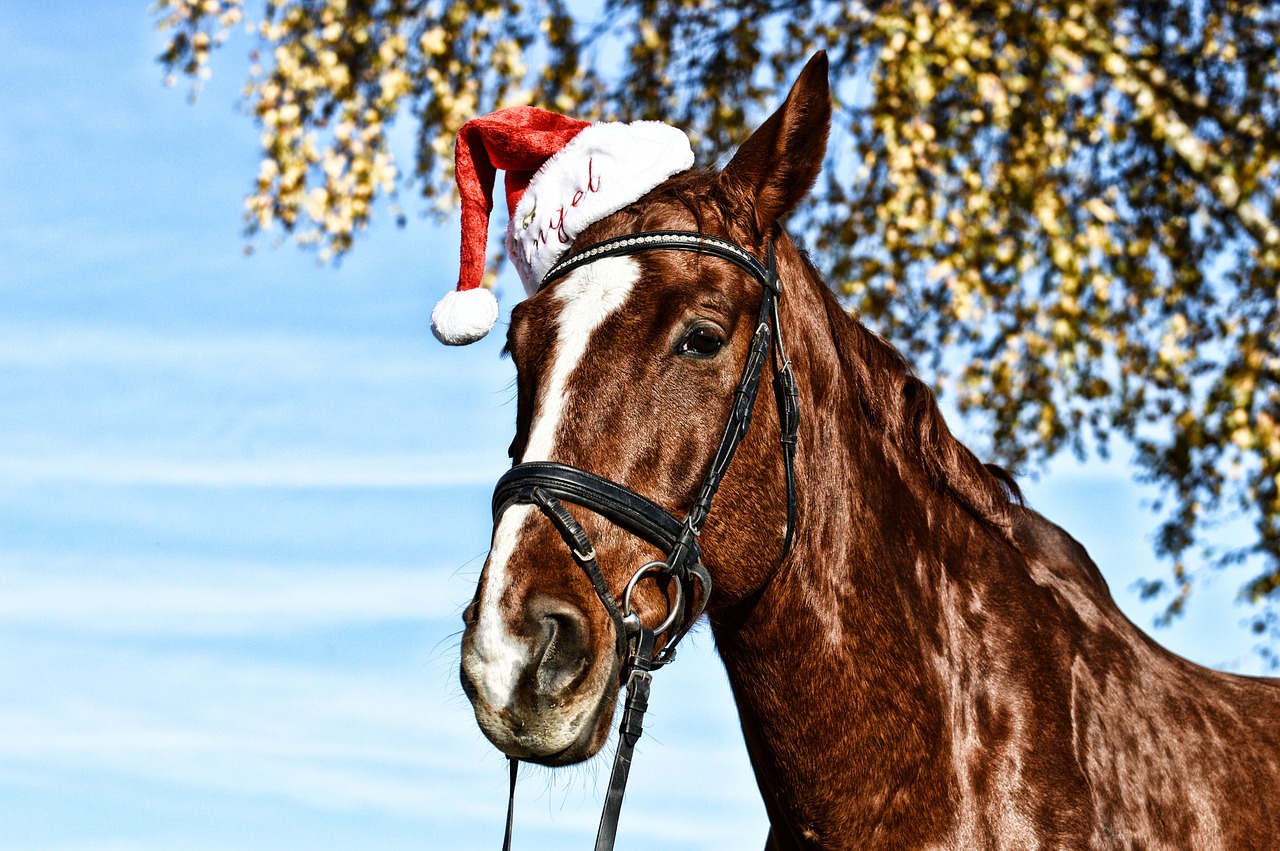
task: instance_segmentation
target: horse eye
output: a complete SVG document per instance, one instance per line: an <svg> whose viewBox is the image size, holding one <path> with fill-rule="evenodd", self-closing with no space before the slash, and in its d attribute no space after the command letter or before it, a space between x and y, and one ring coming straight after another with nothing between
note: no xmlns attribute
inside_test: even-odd
<svg viewBox="0 0 1280 851"><path fill-rule="evenodd" d="M709 357L717 353L724 343L717 335L707 328L697 328L690 332L681 345L680 353L701 357Z"/></svg>

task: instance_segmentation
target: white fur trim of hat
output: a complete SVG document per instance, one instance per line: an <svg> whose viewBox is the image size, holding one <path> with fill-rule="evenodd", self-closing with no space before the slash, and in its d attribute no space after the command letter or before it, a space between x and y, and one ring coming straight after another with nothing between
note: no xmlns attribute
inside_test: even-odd
<svg viewBox="0 0 1280 851"><path fill-rule="evenodd" d="M543 277L585 228L638 200L668 178L693 166L694 157L687 135L677 128L653 120L628 123L597 123L581 131L540 167L522 196L508 224L506 246L528 295L535 294Z"/></svg>

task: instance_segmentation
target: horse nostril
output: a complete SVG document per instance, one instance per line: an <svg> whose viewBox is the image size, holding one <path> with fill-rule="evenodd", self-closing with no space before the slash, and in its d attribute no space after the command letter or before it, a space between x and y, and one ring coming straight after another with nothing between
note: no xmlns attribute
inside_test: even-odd
<svg viewBox="0 0 1280 851"><path fill-rule="evenodd" d="M542 619L543 634L545 638L536 676L538 692L552 699L576 687L586 675L589 661L586 626L582 616L570 609L545 615Z"/></svg>

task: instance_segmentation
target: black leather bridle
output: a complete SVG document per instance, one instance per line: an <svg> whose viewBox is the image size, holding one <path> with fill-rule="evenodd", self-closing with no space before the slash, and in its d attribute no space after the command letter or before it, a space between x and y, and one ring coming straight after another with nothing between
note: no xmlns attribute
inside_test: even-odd
<svg viewBox="0 0 1280 851"><path fill-rule="evenodd" d="M773 240L769 240L765 264L736 244L712 235L682 231L650 231L602 241L563 258L544 277L539 288L595 260L655 250L686 251L716 257L737 265L761 283L764 292L752 340L721 442L690 509L682 520L637 492L596 474L563 463L547 461L516 464L498 480L493 498L494 522L511 504L535 504L557 528L615 624L618 652L627 689L617 751L595 848L600 851L613 849L622 798L635 745L642 733L652 671L672 661L677 646L705 609L712 590L711 576L702 564L699 537L718 487L749 427L765 364L770 361L772 345L787 493L787 521L782 558L790 551L796 529L795 458L800 417L796 381L783 347L778 310L781 286L776 269ZM600 570L590 538L560 500L589 509L656 547L666 557L636 570L619 600ZM676 600L663 623L652 629L644 626L629 605L635 584L649 574L665 575L676 581ZM517 759L511 759L511 786L504 851L510 851ZM671 636L658 651L656 636L671 631Z"/></svg>

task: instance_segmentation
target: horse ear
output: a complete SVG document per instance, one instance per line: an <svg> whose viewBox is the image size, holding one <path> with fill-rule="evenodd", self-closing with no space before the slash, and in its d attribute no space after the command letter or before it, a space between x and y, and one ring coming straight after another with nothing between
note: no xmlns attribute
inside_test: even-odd
<svg viewBox="0 0 1280 851"><path fill-rule="evenodd" d="M781 107L746 140L719 176L719 183L732 203L742 205L753 212L758 235L762 237L770 233L776 221L791 211L811 188L821 168L825 153L832 109L828 80L828 61L825 51L819 51L808 61Z"/></svg>

